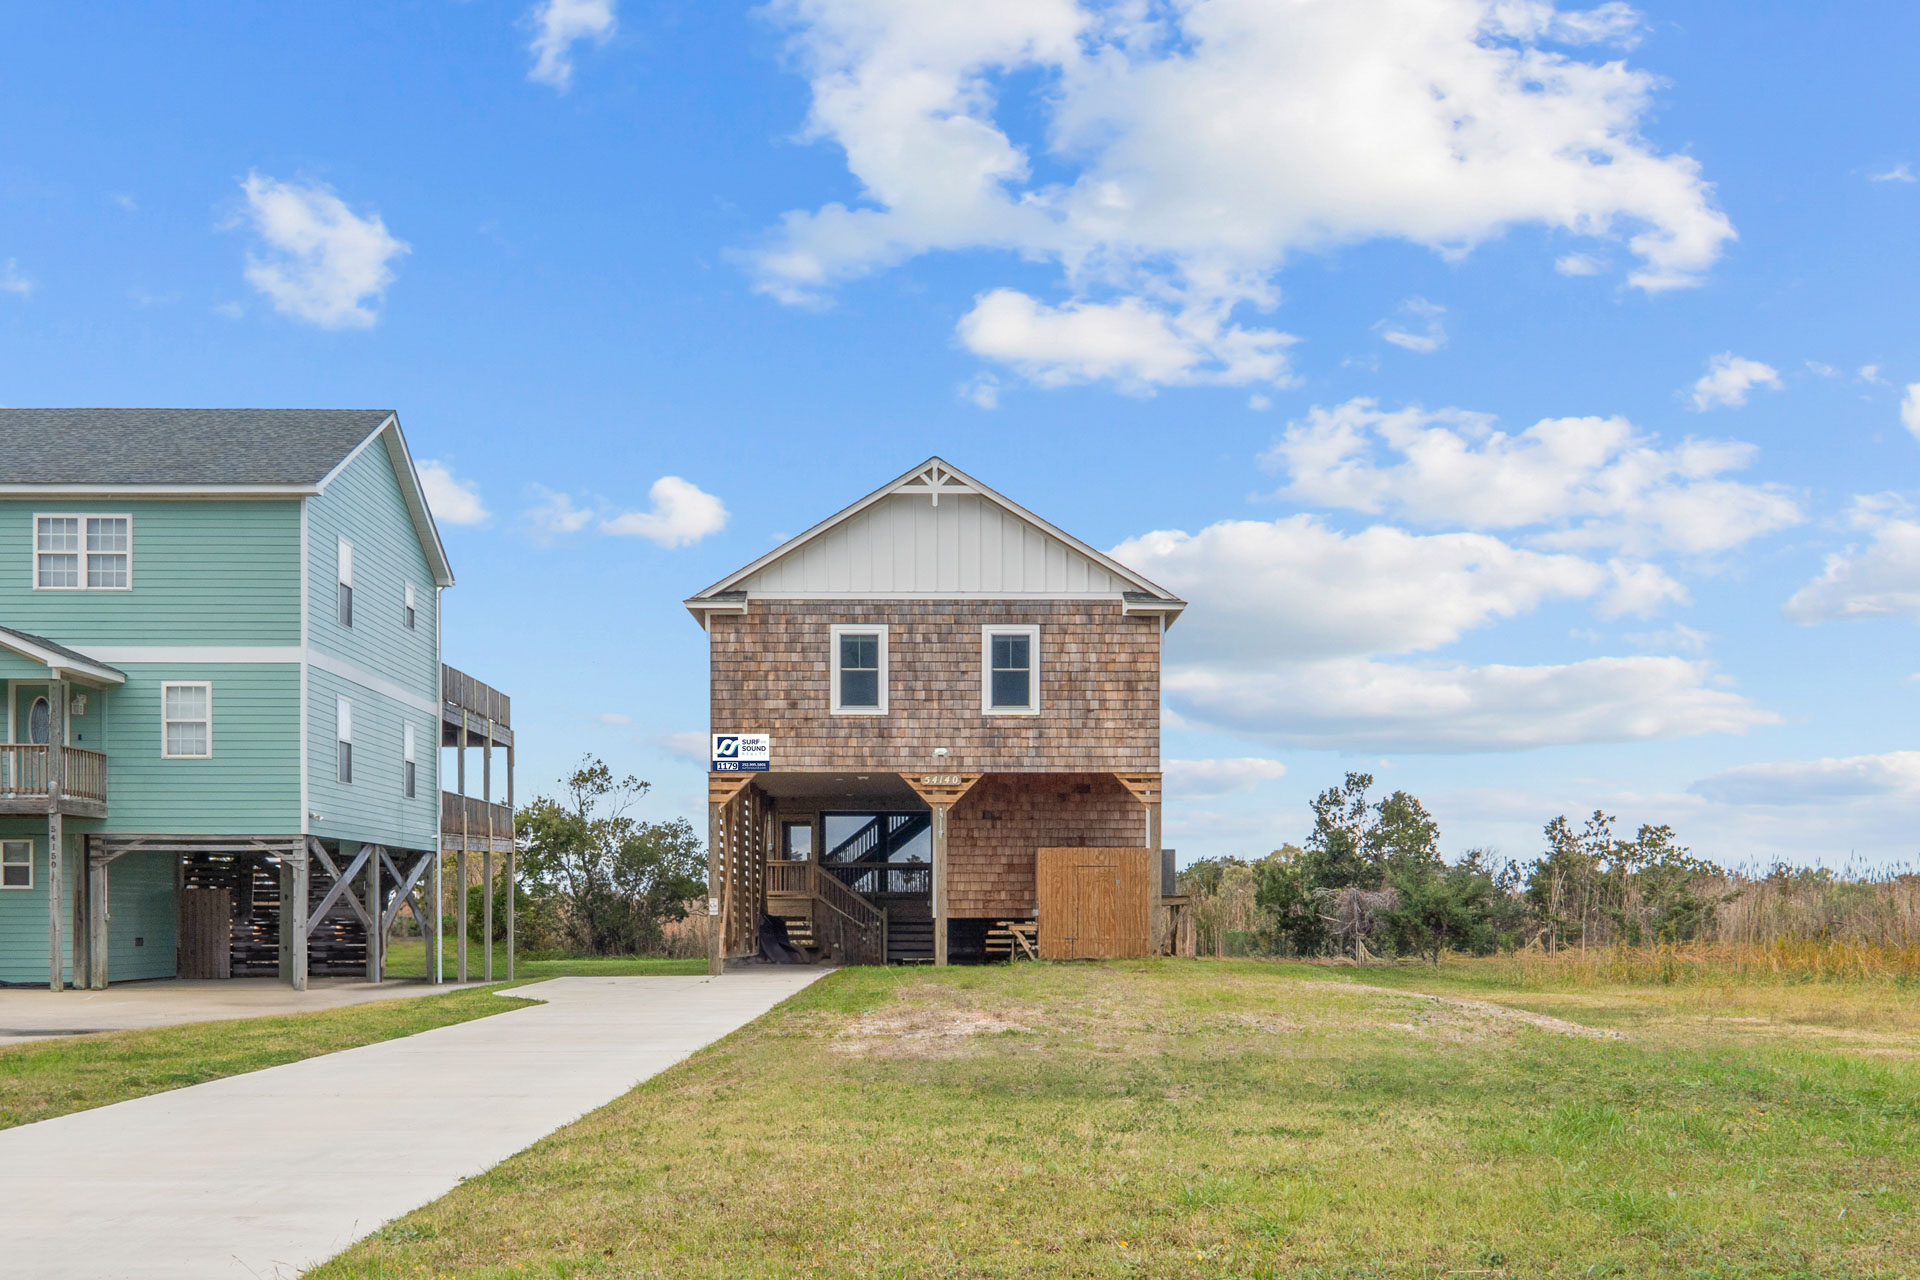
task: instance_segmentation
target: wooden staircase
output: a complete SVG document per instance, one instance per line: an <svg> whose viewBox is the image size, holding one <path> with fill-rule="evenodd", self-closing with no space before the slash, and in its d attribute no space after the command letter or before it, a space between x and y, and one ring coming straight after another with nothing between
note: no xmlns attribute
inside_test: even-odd
<svg viewBox="0 0 1920 1280"><path fill-rule="evenodd" d="M813 861L769 861L766 865L766 912L785 921L789 939L796 946L843 964L872 964L886 962L891 952L887 915ZM931 954L930 931L927 951Z"/></svg>

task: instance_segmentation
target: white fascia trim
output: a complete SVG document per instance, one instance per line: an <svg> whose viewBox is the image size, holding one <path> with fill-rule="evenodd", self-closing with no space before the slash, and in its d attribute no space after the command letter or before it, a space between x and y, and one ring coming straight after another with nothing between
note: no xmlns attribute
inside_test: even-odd
<svg viewBox="0 0 1920 1280"><path fill-rule="evenodd" d="M310 834L310 797L309 686L307 665L302 661L299 672L299 747L300 834ZM303 655L309 646L310 580L309 502L303 497L300 506L300 557L299 590L300 646Z"/></svg>
<svg viewBox="0 0 1920 1280"><path fill-rule="evenodd" d="M307 659L311 666L432 716L437 723L442 710L436 701L346 661L314 650L308 650Z"/></svg>
<svg viewBox="0 0 1920 1280"><path fill-rule="evenodd" d="M289 646L89 646L86 653L97 661L116 664L125 663L294 664L304 661L305 651L301 645Z"/></svg>
<svg viewBox="0 0 1920 1280"><path fill-rule="evenodd" d="M291 498L307 496L319 492L316 485L235 485L213 486L202 484L184 485L130 484L31 484L9 483L0 485L0 496L50 495L119 497L126 496L225 499L254 496Z"/></svg>
<svg viewBox="0 0 1920 1280"><path fill-rule="evenodd" d="M875 600L1000 600L1034 602L1061 600L1098 600L1124 603L1123 593L1107 591L1087 592L1051 591L1022 593L974 591L924 592L904 592L827 590L814 592L792 591L749 593L748 599L763 601L796 600L844 600L852 603ZM729 607L744 610L747 601L717 603L697 600L688 603L689 609ZM1160 605L1161 609L1174 606Z"/></svg>
<svg viewBox="0 0 1920 1280"><path fill-rule="evenodd" d="M363 452L391 425L396 421L396 416L390 413L375 430L371 432L333 467L312 489L315 494L323 493L327 486Z"/></svg>

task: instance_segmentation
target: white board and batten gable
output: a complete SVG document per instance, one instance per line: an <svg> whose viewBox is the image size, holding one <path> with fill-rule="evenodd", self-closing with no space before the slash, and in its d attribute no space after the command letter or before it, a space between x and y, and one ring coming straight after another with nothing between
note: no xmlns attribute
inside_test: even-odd
<svg viewBox="0 0 1920 1280"><path fill-rule="evenodd" d="M1179 598L935 457L687 600L687 608L703 622L710 611L743 610L748 599L915 598L1114 599L1129 613L1159 614L1169 625L1185 606Z"/></svg>

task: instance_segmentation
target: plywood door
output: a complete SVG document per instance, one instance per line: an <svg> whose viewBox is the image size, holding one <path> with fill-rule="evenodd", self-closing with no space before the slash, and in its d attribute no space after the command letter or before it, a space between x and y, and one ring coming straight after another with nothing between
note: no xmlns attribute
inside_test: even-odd
<svg viewBox="0 0 1920 1280"><path fill-rule="evenodd" d="M180 955L179 974L181 978L229 978L231 974L232 943L231 938L232 894L229 889L186 888L181 893Z"/></svg>
<svg viewBox="0 0 1920 1280"><path fill-rule="evenodd" d="M1106 959L1140 957L1149 954L1151 913L1151 851L1146 849L1043 848L1037 851L1036 870L1041 956L1048 959Z"/></svg>

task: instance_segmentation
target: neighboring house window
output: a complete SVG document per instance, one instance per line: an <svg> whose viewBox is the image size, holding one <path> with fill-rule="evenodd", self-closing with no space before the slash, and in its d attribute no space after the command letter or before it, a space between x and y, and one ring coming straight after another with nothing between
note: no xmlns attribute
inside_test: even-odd
<svg viewBox="0 0 1920 1280"><path fill-rule="evenodd" d="M163 756L169 758L207 758L211 756L211 684L207 682L167 682L162 684L163 716Z"/></svg>
<svg viewBox="0 0 1920 1280"><path fill-rule="evenodd" d="M338 588L337 593L337 620L342 627L352 628L353 622L353 545L344 537L339 537L338 542L337 571Z"/></svg>
<svg viewBox="0 0 1920 1280"><path fill-rule="evenodd" d="M982 632L982 689L983 711L989 714L1036 714L1039 709L1039 628L1035 626L986 626Z"/></svg>
<svg viewBox="0 0 1920 1280"><path fill-rule="evenodd" d="M130 586L130 516L38 515L35 519L35 588L42 589L76 590L80 589L123 590Z"/></svg>
<svg viewBox="0 0 1920 1280"><path fill-rule="evenodd" d="M402 772L403 794L405 798L411 799L416 797L416 741L414 724L408 723L403 726L403 768Z"/></svg>
<svg viewBox="0 0 1920 1280"><path fill-rule="evenodd" d="M347 697L336 697L337 781L344 784L352 783L352 703Z"/></svg>
<svg viewBox="0 0 1920 1280"><path fill-rule="evenodd" d="M0 889L31 889L33 884L33 845L31 841L21 840L0 841Z"/></svg>
<svg viewBox="0 0 1920 1280"><path fill-rule="evenodd" d="M884 714L887 709L888 675L887 669L888 635L886 628L867 625L835 625L831 628L832 644L832 712L839 714Z"/></svg>
<svg viewBox="0 0 1920 1280"><path fill-rule="evenodd" d="M406 629L416 629L416 616L415 589L413 583L407 582L404 588L404 618Z"/></svg>

